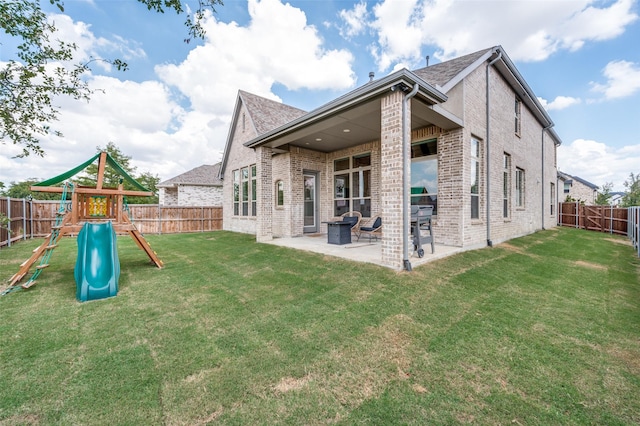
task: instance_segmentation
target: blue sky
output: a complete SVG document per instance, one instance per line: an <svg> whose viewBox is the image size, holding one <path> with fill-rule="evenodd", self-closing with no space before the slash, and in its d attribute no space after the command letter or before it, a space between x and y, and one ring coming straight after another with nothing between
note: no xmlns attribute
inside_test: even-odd
<svg viewBox="0 0 640 426"><path fill-rule="evenodd" d="M619 191L631 172L640 174L640 6L637 0L498 0L417 0L341 1L313 0L282 2L278 0L226 0L206 22L207 38L185 44L184 17L171 12L156 15L134 0L66 0L64 15L48 8L62 38L78 43L78 59L122 57L131 69L122 73L96 62L90 77L91 88L98 89L90 103L60 99L63 112L58 126L65 138L47 137L42 142L46 157L11 158L20 151L10 145L0 145L0 180L6 184L28 178L48 178L78 165L111 141L132 158L138 172L150 172L165 180L203 164L212 164L220 160L238 89L246 90L309 111L365 83L371 70L379 78L399 68L415 69L424 66L428 54L431 64L496 45L502 45L553 119L563 144L558 150L558 169L600 185L611 181ZM12 55L11 41L1 37L0 62Z"/></svg>

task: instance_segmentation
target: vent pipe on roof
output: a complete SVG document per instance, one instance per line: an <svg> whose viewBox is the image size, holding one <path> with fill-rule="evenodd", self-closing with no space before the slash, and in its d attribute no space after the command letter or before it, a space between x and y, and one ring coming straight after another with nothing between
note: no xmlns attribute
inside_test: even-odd
<svg viewBox="0 0 640 426"><path fill-rule="evenodd" d="M375 74L373 71L370 71L369 74L369 78L370 80L369 79L370 82L374 80Z"/></svg>
<svg viewBox="0 0 640 426"><path fill-rule="evenodd" d="M426 65L428 68L429 64L430 57L428 54L426 57Z"/></svg>

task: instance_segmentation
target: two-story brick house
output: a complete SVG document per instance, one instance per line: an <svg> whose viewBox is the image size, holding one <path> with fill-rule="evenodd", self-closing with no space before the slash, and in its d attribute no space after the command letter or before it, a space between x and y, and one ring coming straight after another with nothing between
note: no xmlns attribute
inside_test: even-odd
<svg viewBox="0 0 640 426"><path fill-rule="evenodd" d="M576 201L581 202L587 205L594 205L597 197L599 187L596 185L577 176L574 176L558 171L558 189L563 192L559 198L558 196L560 202L571 201Z"/></svg>
<svg viewBox="0 0 640 426"><path fill-rule="evenodd" d="M360 211L364 217L380 216L384 222L380 263L399 269L410 267L408 254L413 248L408 237L410 205L428 203L434 206L434 231L436 242L466 248L482 247L556 225L556 148L561 141L552 128L553 122L502 48L498 46L414 71L404 69L368 83L308 113L240 90L238 95L221 167L224 196L224 229L255 234L259 241L326 231L322 222L351 210Z"/></svg>

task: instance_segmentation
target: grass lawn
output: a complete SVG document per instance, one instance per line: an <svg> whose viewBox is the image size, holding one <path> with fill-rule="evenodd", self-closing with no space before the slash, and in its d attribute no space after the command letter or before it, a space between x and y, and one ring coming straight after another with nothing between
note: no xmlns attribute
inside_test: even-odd
<svg viewBox="0 0 640 426"><path fill-rule="evenodd" d="M34 288L0 297L0 425L45 424L83 425L314 424L593 424L640 424L640 262L625 238L565 228L545 231L490 248L459 254L415 269L407 273L254 242L253 236L223 232L147 237L167 267L156 270L130 238L119 238L120 290L116 298L84 303L75 301L74 266L77 248L74 239L64 239ZM9 279L40 241L22 242L0 252L0 279Z"/></svg>

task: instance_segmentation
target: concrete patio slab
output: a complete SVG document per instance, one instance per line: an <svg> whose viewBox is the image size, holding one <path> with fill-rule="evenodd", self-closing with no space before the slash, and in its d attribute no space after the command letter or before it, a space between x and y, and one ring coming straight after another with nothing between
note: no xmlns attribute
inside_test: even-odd
<svg viewBox="0 0 640 426"><path fill-rule="evenodd" d="M354 261L370 263L382 266L381 259L382 257L380 240L374 240L370 242L366 240L354 241L349 244L339 245L327 243L327 233L317 233L315 234L308 234L299 237L285 238L275 238L264 243L333 256ZM410 249L409 258L412 268L467 250L460 247L455 247L436 244L433 255L429 245L424 246L425 255L421 258Z"/></svg>

